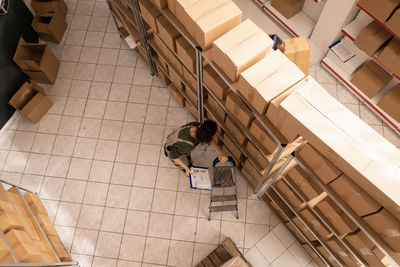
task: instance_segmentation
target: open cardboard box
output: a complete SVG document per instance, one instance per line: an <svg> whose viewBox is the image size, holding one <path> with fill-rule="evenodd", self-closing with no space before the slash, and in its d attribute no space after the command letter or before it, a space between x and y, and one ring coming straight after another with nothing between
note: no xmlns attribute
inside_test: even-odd
<svg viewBox="0 0 400 267"><path fill-rule="evenodd" d="M58 11L65 15L67 14L68 8L64 0L31 0L31 5L32 7L37 13L42 12L54 12Z"/></svg>
<svg viewBox="0 0 400 267"><path fill-rule="evenodd" d="M33 29L37 32L42 40L53 42L60 43L62 39L67 28L67 24L65 20L65 15L60 11L56 11L55 13L43 12L37 13L31 24Z"/></svg>

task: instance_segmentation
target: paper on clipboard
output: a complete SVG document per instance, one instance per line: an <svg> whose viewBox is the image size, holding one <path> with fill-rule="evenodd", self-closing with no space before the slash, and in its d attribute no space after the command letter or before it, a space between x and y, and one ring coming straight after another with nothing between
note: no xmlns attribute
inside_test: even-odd
<svg viewBox="0 0 400 267"><path fill-rule="evenodd" d="M190 187L194 189L209 190L211 190L211 186L208 168L202 167L192 166L190 169L192 173L189 177L190 179Z"/></svg>

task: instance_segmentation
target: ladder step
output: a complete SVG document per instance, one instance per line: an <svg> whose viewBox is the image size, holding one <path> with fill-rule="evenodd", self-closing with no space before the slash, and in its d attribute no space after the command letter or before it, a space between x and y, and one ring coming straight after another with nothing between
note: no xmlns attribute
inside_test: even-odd
<svg viewBox="0 0 400 267"><path fill-rule="evenodd" d="M219 195L217 196L212 196L211 198L211 202L216 202L231 201L235 201L236 199L236 195Z"/></svg>
<svg viewBox="0 0 400 267"><path fill-rule="evenodd" d="M214 206L210 207L210 211L212 212L216 212L227 211L237 210L237 206L235 205L226 205L222 206Z"/></svg>

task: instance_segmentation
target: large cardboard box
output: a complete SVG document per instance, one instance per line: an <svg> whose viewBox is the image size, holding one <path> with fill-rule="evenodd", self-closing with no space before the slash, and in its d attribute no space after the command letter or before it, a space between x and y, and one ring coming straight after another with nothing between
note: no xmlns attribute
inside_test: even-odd
<svg viewBox="0 0 400 267"><path fill-rule="evenodd" d="M266 150L266 154L270 154L274 153L279 146L279 144L274 141L258 120L253 120L253 121L250 128L250 133L260 144Z"/></svg>
<svg viewBox="0 0 400 267"><path fill-rule="evenodd" d="M400 76L400 40L396 38L393 38L378 57L378 60L387 68L392 72L398 76ZM399 27L400 29L400 24Z"/></svg>
<svg viewBox="0 0 400 267"><path fill-rule="evenodd" d="M240 73L244 71L269 54L272 50L273 42L271 38L253 22L249 18L247 20L226 33L213 42L212 51L212 59L216 64L227 76L231 81L235 82L238 80Z"/></svg>
<svg viewBox="0 0 400 267"><path fill-rule="evenodd" d="M159 30L157 27L156 19L161 16L161 12L149 1L145 0L140 0L139 3L139 5L141 12L143 20L154 30L158 32Z"/></svg>
<svg viewBox="0 0 400 267"><path fill-rule="evenodd" d="M262 170L266 169L269 164L268 160L264 157L261 153L252 142L249 141L246 146L246 149L248 153L248 157L254 162L257 164L259 169Z"/></svg>
<svg viewBox="0 0 400 267"><path fill-rule="evenodd" d="M231 92L227 95L226 99L226 103L225 105L227 110L241 123L243 127L247 128L250 124L253 117L252 113L248 108L240 99L234 92Z"/></svg>
<svg viewBox="0 0 400 267"><path fill-rule="evenodd" d="M376 63L374 61L370 60L359 68L355 73L351 79L351 82L366 95L370 98L372 98L386 85L387 85L392 78L392 76Z"/></svg>
<svg viewBox="0 0 400 267"><path fill-rule="evenodd" d="M246 70L241 73L237 87L239 91L250 103L258 113L263 114L266 112L269 103L274 99L295 85L305 77L304 73L280 51L276 50Z"/></svg>
<svg viewBox="0 0 400 267"><path fill-rule="evenodd" d="M306 200L310 200L316 197L320 194L322 193L322 189L320 189L318 185L305 173L303 169L301 169L299 165L295 164L293 168L287 168L284 172L285 176L290 182L293 187L297 188L297 190Z"/></svg>
<svg viewBox="0 0 400 267"><path fill-rule="evenodd" d="M177 52L178 55L183 62L186 67L193 73L196 73L196 53L193 47L189 44L184 37L179 37L176 42Z"/></svg>
<svg viewBox="0 0 400 267"><path fill-rule="evenodd" d="M13 58L14 62L33 80L40 83L50 84L54 84L56 79L60 64L48 45L46 44L26 43L21 36L16 51Z"/></svg>
<svg viewBox="0 0 400 267"><path fill-rule="evenodd" d="M384 241L396 252L400 252L400 221L391 215L386 209L383 209L378 212L364 217L363 219L373 230L377 232L379 236L381 236Z"/></svg>
<svg viewBox="0 0 400 267"><path fill-rule="evenodd" d="M46 41L60 43L62 39L67 28L67 24L65 20L65 14L63 14L61 10L59 10L53 13L47 12L43 12L37 13L31 24L33 29L38 33L40 38Z"/></svg>
<svg viewBox="0 0 400 267"><path fill-rule="evenodd" d="M297 153L297 156L307 168L315 174L323 183L327 184L336 178L341 174L341 171L336 167L317 151L309 144L305 144Z"/></svg>
<svg viewBox="0 0 400 267"><path fill-rule="evenodd" d="M235 139L238 145L243 145L246 140L246 138L242 130L230 119L231 118L227 116L225 120L225 129L227 129Z"/></svg>
<svg viewBox="0 0 400 267"><path fill-rule="evenodd" d="M350 245L352 247L357 251L360 255L369 265L370 266L384 266L377 256L372 252L374 245L370 239L362 232L361 231L357 231L353 233L353 234L345 236L345 241L347 241Z"/></svg>
<svg viewBox="0 0 400 267"><path fill-rule="evenodd" d="M296 37L298 38L293 38L284 40L285 46L285 50L284 54L294 63L297 65L304 74L308 75L309 73L310 62L311 50L308 40L306 37Z"/></svg>
<svg viewBox="0 0 400 267"><path fill-rule="evenodd" d="M382 0L378 1L374 0L359 0L358 3L359 6L381 22L384 23L391 15L396 8L400 6L400 1L398 0Z"/></svg>
<svg viewBox="0 0 400 267"><path fill-rule="evenodd" d="M31 5L33 9L34 9L36 13L45 12L54 12L59 11L63 14L66 15L68 10L68 8L64 0L31 0Z"/></svg>
<svg viewBox="0 0 400 267"><path fill-rule="evenodd" d="M217 119L218 119L223 122L225 119L226 114L222 107L220 106L212 96L209 96L206 101L210 107L210 108L212 111L213 115L217 117Z"/></svg>
<svg viewBox="0 0 400 267"><path fill-rule="evenodd" d="M199 46L204 50L209 49L211 46L213 41L217 39L236 26L240 24L242 16L242 12L232 1L226 0L221 0L217 1L213 0L201 0L186 8L184 13L188 14L181 21L186 28L192 35ZM179 14L178 15L178 19L180 19Z"/></svg>
<svg viewBox="0 0 400 267"><path fill-rule="evenodd" d="M40 199L37 195L29 192L25 194L24 193L24 197L31 209L34 215L39 214L48 215L47 211Z"/></svg>
<svg viewBox="0 0 400 267"><path fill-rule="evenodd" d="M179 32L177 30L168 20L165 16L158 16L156 19L157 28L159 33L161 37L166 43L168 47L172 50L176 52L177 51L176 46L176 40L181 36Z"/></svg>
<svg viewBox="0 0 400 267"><path fill-rule="evenodd" d="M387 113L394 119L399 122L400 122L400 85L399 85L389 91L380 101L379 101L377 105L381 108Z"/></svg>
<svg viewBox="0 0 400 267"><path fill-rule="evenodd" d="M373 56L377 52L392 36L387 30L378 23L376 21L372 21L372 22L362 29L354 40L354 44L363 51L369 56Z"/></svg>
<svg viewBox="0 0 400 267"><path fill-rule="evenodd" d="M400 26L399 28L400 22L400 9L397 9L393 14L391 18L387 21L386 25L392 32L398 36L400 36Z"/></svg>
<svg viewBox="0 0 400 267"><path fill-rule="evenodd" d="M303 202L300 198L289 186L283 179L278 179L275 186L277 190L281 192L285 197L286 200L291 204L293 208L296 208L300 206Z"/></svg>
<svg viewBox="0 0 400 267"><path fill-rule="evenodd" d="M220 101L225 100L226 95L231 91L229 87L223 80L208 63L204 68L203 71L203 79L204 83L214 94Z"/></svg>
<svg viewBox="0 0 400 267"><path fill-rule="evenodd" d="M2 213L4 214L0 214L0 226L3 231L3 232L7 232L12 229L17 229L22 230L23 228L23 226L19 218L21 217L15 214L8 214Z"/></svg>
<svg viewBox="0 0 400 267"><path fill-rule="evenodd" d="M271 3L272 7L273 7L286 18L289 19L301 11L303 7L305 0L272 0Z"/></svg>
<svg viewBox="0 0 400 267"><path fill-rule="evenodd" d="M199 1L202 1L200 0L168 0L168 8L171 12L172 13L182 21L186 19L183 18L187 18L187 13L186 15L185 9Z"/></svg>
<svg viewBox="0 0 400 267"><path fill-rule="evenodd" d="M39 121L47 111L51 108L53 104L50 99L45 96L44 89L36 83L30 80L30 85L27 81L23 85L13 96L9 101L10 105L19 110L29 119L35 123Z"/></svg>

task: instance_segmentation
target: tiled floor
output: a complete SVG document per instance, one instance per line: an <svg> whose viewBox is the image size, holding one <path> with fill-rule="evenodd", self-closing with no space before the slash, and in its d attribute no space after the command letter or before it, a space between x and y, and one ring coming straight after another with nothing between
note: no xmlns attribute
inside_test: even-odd
<svg viewBox="0 0 400 267"><path fill-rule="evenodd" d="M65 245L82 266L193 266L227 237L231 237L255 267L274 266L313 266L310 258L288 233L264 203L255 198L245 180L240 177L239 186L239 198L240 219L236 220L234 214L229 213L216 215L210 223L207 219L209 197L207 193L190 189L187 178L166 160L161 150L164 138L173 128L192 120L184 108L179 107L157 77L152 77L143 61L121 41L104 1L67 0L69 11L68 20L70 25L62 44L51 46L61 60L61 68L55 85L46 87L48 94L55 104L37 125L22 117L18 117L8 130L0 137L0 167L2 179L19 184L39 193ZM331 93L399 147L400 139L319 66L313 66L311 73ZM237 1L247 17L251 17L265 29L284 35L282 31L251 2ZM208 165L215 156L215 152L201 148L192 153L197 164Z"/></svg>

